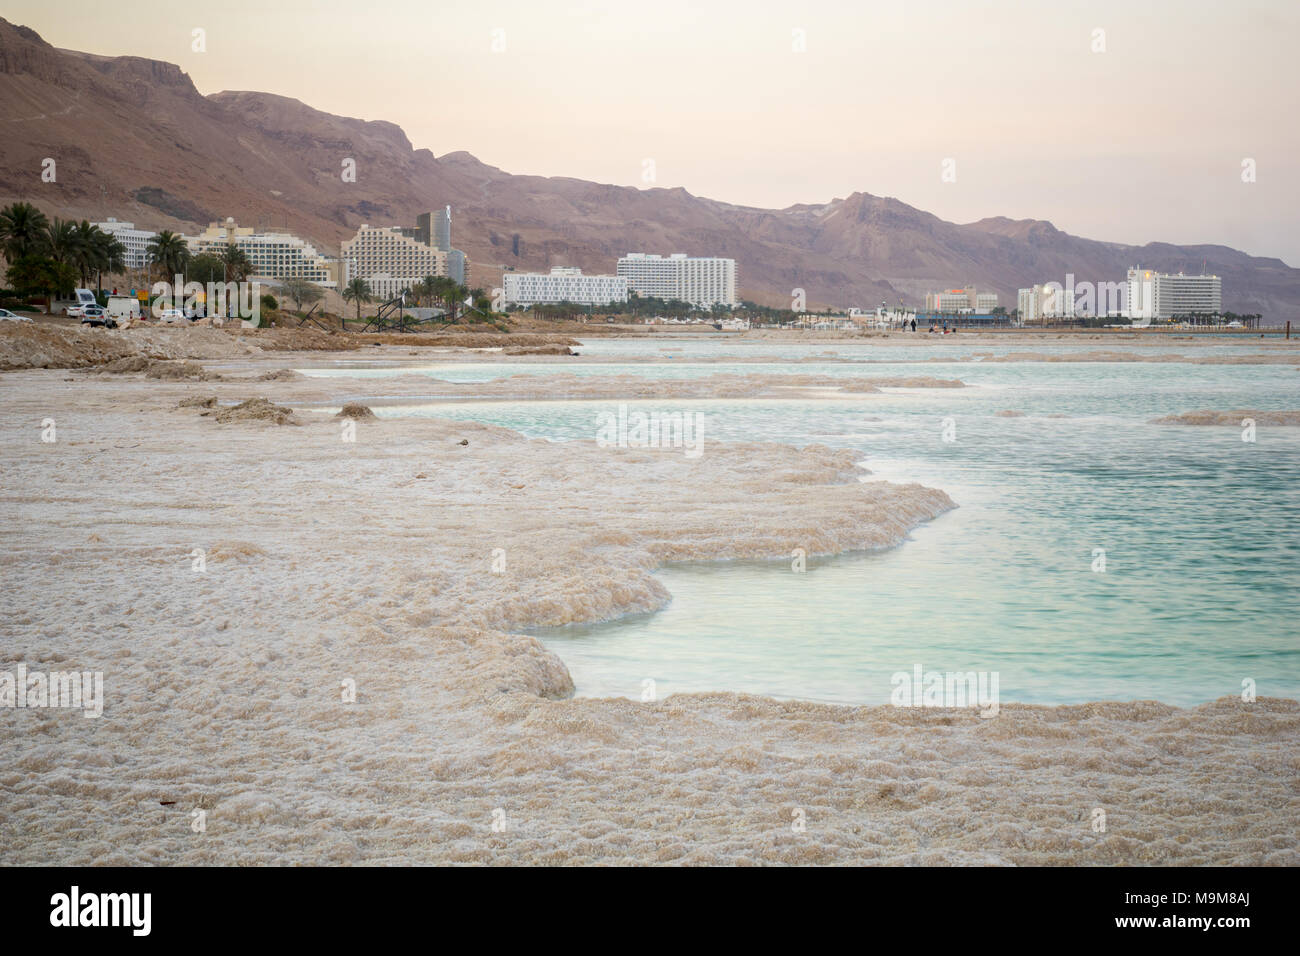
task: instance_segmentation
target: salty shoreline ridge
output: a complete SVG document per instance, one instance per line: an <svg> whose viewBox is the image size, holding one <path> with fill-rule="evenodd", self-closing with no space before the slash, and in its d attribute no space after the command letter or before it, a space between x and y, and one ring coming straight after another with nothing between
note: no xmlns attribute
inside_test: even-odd
<svg viewBox="0 0 1300 956"><path fill-rule="evenodd" d="M858 479L857 453L816 446L712 443L701 460L670 452L531 440L502 427L438 419L363 420L351 445L328 415L304 411L301 427L219 422L181 400L214 394L229 402L260 395L291 407L329 382L257 375L301 356L248 356L250 376L209 381L37 370L0 374L6 482L0 501L12 614L4 625L7 661L56 661L104 671L108 701L102 721L36 711L0 713L15 751L0 784L9 825L0 827L0 848L9 860L110 863L469 862L1291 863L1297 861L1299 703L1226 698L1188 710L1144 701L1049 707L1005 703L991 721L967 711L829 705L729 693L681 695L653 703L574 697L563 661L515 629L655 609L668 597L651 572L665 562L893 546L953 504L941 490ZM669 500L648 491L685 480L698 493ZM190 833L188 810L208 808L208 834ZM36 427L45 417L58 421L58 442L41 444ZM810 839L790 833L792 809L806 810ZM1091 832L1090 812L1109 807L1110 832ZM340 702L339 679L355 681L357 703ZM501 807L513 829L496 835L488 824ZM205 552L206 570L194 572L190 552Z"/></svg>

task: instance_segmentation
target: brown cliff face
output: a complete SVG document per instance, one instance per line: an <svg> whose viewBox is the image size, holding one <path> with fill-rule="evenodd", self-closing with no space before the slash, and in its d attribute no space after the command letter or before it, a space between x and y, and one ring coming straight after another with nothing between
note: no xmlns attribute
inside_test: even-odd
<svg viewBox="0 0 1300 956"><path fill-rule="evenodd" d="M0 202L31 201L50 215L127 219L145 227L191 230L212 218L234 216L241 224L290 229L333 255L359 225L413 224L418 212L452 204L454 241L472 260L472 284L491 287L503 268L536 269L572 264L590 272L613 272L616 257L630 251L724 255L737 258L742 296L772 305L788 304L793 289L803 288L810 306L918 302L927 290L970 284L1000 293L1002 305L1014 309L1016 288L1053 280L1121 281L1132 264L1169 271L1206 269L1223 276L1225 309L1264 313L1270 322L1300 316L1300 272L1275 259L1252 257L1224 246L1122 245L1071 237L1046 222L993 218L960 226L891 199L858 193L823 204L802 204L779 210L735 206L692 195L684 189L636 189L563 178L511 175L460 151L439 157L413 146L398 125L328 115L291 98L256 92L220 92L204 98L176 65L135 57L102 57L54 49L34 32L0 19ZM41 182L42 159L57 160L58 182ZM343 161L355 160L356 182L342 181Z"/></svg>

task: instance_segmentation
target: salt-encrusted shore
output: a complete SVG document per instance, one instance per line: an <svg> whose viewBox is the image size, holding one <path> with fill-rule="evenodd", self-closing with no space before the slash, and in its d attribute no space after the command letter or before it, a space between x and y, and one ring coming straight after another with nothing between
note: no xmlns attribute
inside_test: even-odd
<svg viewBox="0 0 1300 956"><path fill-rule="evenodd" d="M953 506L942 490L866 480L849 453L816 446L708 444L703 456L530 440L502 428L423 418L357 420L355 442L341 441L343 422L301 403L352 391L336 382L260 375L287 360L252 355L216 382L38 369L0 374L4 594L0 669L103 671L105 704L99 720L70 711L0 709L0 858L10 863L1007 863L1011 864L1300 863L1300 703L1224 699L1191 710L1144 702L1042 708L1004 703L993 720L965 711L831 706L730 694L676 696L656 703L575 698L564 663L517 629L658 608L668 596L650 572L663 561L818 553L900 545L910 529ZM297 408L294 425L216 421L208 407L180 402L212 396L226 403L256 396ZM397 398L410 384L395 378L364 387ZM205 810L206 833L192 832L195 809ZM57 441L41 442L44 421L54 420ZM1107 812L1104 834L1091 826L1096 808ZM804 811L806 833L791 830L796 809Z"/></svg>

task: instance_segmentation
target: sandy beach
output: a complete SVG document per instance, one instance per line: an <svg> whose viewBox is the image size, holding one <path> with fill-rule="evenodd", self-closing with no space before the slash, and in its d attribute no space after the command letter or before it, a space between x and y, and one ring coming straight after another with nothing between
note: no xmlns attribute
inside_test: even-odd
<svg viewBox="0 0 1300 956"><path fill-rule="evenodd" d="M565 663L522 628L606 619L662 607L670 597L651 572L667 562L816 555L907 546L907 533L957 506L944 489L874 479L850 452L817 444L714 443L703 457L530 438L497 426L435 418L392 418L337 420L339 402L398 403L429 391L429 377L315 379L292 372L338 356L257 346L259 337L196 329L94 334L95 359L80 362L81 346L42 341L51 369L29 348L9 347L0 384L5 603L0 666L103 671L106 702L101 719L61 710L0 710L8 757L0 773L0 855L10 863L181 864L359 863L994 864L1300 864L1300 702L1228 697L1191 709L1144 701L1048 707L1006 703L991 721L970 710L834 706L729 693L678 695L655 701L577 698ZM679 385L576 377L559 367L554 374L455 386L465 399L603 398L850 393L869 403L874 388L962 388L950 375L903 379L867 371L853 385L820 376L705 376ZM349 360L397 363L501 361L500 353L450 351L446 345L370 344L347 352ZM1300 363L1297 343L1255 340L1224 345L1221 363ZM294 411L284 425L257 416L218 422L216 411L259 396ZM515 355L510 362L588 362L587 358ZM1044 340L1028 334L1012 343L1029 357ZM1099 807L1109 821L1103 833L1091 825ZM205 832L193 832L194 810L204 810ZM1138 344L1122 360L1147 361ZM1124 348L1108 337L1097 353Z"/></svg>

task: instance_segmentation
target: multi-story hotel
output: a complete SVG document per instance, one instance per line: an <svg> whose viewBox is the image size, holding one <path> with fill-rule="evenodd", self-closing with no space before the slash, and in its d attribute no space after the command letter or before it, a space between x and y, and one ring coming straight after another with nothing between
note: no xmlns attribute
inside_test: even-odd
<svg viewBox="0 0 1300 956"><path fill-rule="evenodd" d="M1038 286L1030 288L1022 288L1018 290L1017 301L1017 314L1021 324L1038 320L1041 316L1038 312Z"/></svg>
<svg viewBox="0 0 1300 956"><path fill-rule="evenodd" d="M1075 311L1075 290L1071 287L1063 287L1058 283L1052 283L1019 289L1017 299L1020 324L1036 322L1049 318L1073 318Z"/></svg>
<svg viewBox="0 0 1300 956"><path fill-rule="evenodd" d="M926 294L926 312L953 313L969 311L981 314L989 314L998 304L998 296L994 293L982 293L971 287L971 289L954 289Z"/></svg>
<svg viewBox="0 0 1300 956"><path fill-rule="evenodd" d="M617 275L628 280L630 290L641 296L685 301L696 307L708 308L720 304L730 306L736 305L736 263L734 259L706 257L690 257L680 253L664 257L656 254L630 253L617 261Z"/></svg>
<svg viewBox="0 0 1300 956"><path fill-rule="evenodd" d="M437 249L400 227L373 227L362 224L355 236L342 244L342 257L348 264L348 278L363 278L371 284L374 295L388 298L428 276L447 276L447 253ZM375 287L375 280L386 279L390 288L380 289Z"/></svg>
<svg viewBox="0 0 1300 956"><path fill-rule="evenodd" d="M377 298L390 299L429 276L452 278L461 285L468 285L468 262L463 252L450 247L450 206L436 213L425 213L418 216L415 227L373 227L362 224L355 236L342 244L342 258L347 264L347 279L364 278Z"/></svg>
<svg viewBox="0 0 1300 956"><path fill-rule="evenodd" d="M333 264L304 239L285 233L258 233L251 227L239 227L231 217L223 223L212 223L203 233L193 237L184 237L192 255L221 254L229 244L233 244L245 254L252 266L252 276L271 279L302 278L327 288L336 288L339 278L337 265Z"/></svg>
<svg viewBox="0 0 1300 956"><path fill-rule="evenodd" d="M1146 321L1198 314L1217 314L1221 312L1221 278L1213 275L1164 274L1135 267L1127 271L1127 293L1126 316L1136 321Z"/></svg>
<svg viewBox="0 0 1300 956"><path fill-rule="evenodd" d="M132 222L121 222L111 217L105 222L93 223L102 231L112 235L120 241L126 249L125 263L128 269L144 269L148 264L148 247L150 240L157 236L156 232L136 229Z"/></svg>
<svg viewBox="0 0 1300 956"><path fill-rule="evenodd" d="M510 304L525 305L566 302L587 306L602 306L627 300L629 292L629 279L623 276L597 275L583 275L580 269L567 267L554 267L549 274L506 272L503 277L503 289L505 301Z"/></svg>

